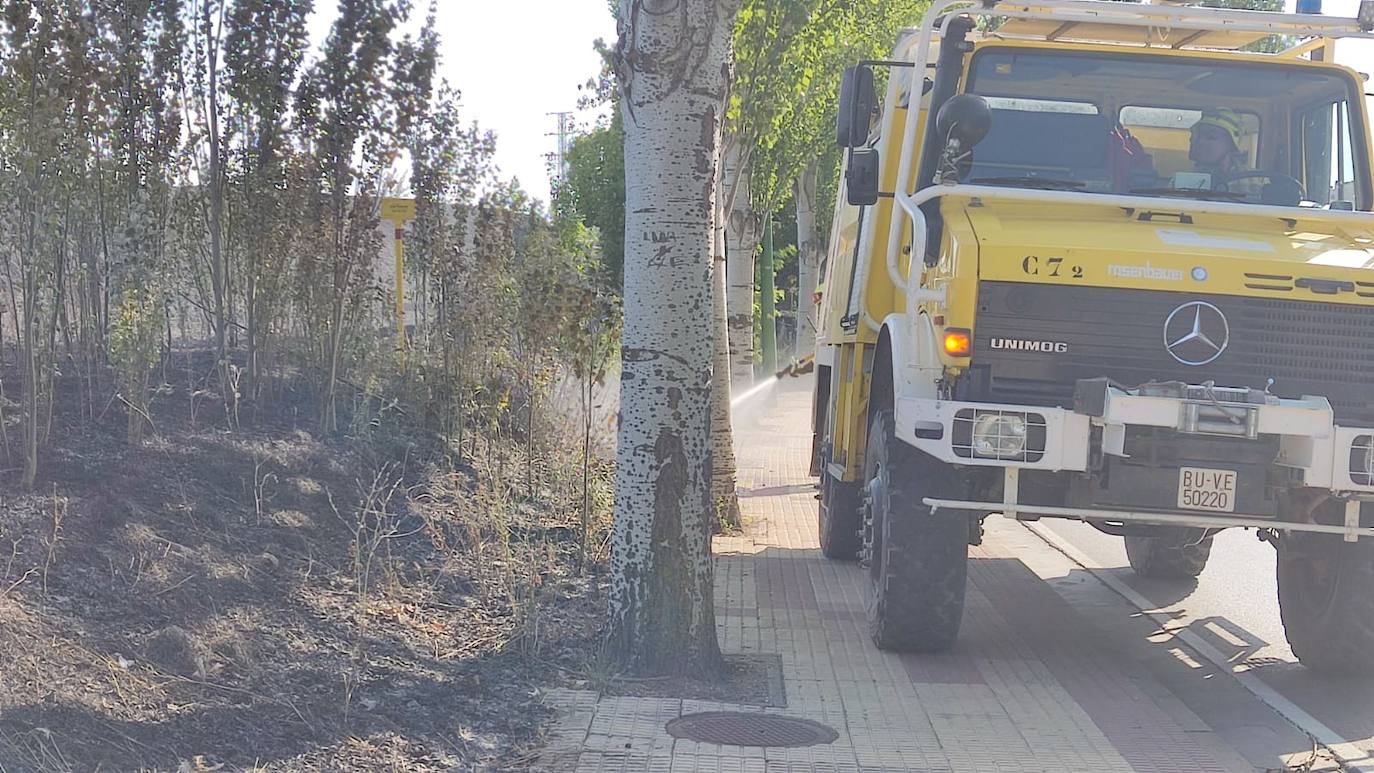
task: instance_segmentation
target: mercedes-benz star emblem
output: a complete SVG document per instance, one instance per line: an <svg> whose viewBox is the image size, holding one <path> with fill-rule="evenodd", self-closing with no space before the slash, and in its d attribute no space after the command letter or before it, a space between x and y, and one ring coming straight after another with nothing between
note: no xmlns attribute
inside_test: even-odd
<svg viewBox="0 0 1374 773"><path fill-rule="evenodd" d="M1174 359L1183 364L1193 366L1205 365L1217 359L1229 345L1229 326L1225 316L1215 305L1202 301L1193 301L1179 306L1170 313L1164 325L1164 341L1166 350Z"/></svg>

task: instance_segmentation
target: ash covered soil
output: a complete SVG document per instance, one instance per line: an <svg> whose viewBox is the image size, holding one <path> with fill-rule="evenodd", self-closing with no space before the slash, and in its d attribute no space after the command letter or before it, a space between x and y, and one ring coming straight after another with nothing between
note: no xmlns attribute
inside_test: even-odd
<svg viewBox="0 0 1374 773"><path fill-rule="evenodd" d="M303 410L285 409L229 431L222 405L212 395L192 424L189 393L175 390L157 399L156 430L140 448L125 443L123 415L57 416L36 489L20 492L13 469L4 473L0 501L0 770L486 770L531 768L550 714L543 693L558 685L585 686L604 612L604 528L594 528L585 570L578 573L581 493L580 457L554 428L540 442L551 450L528 457L529 439L499 427L470 434L457 446L418 432L315 433Z"/></svg>

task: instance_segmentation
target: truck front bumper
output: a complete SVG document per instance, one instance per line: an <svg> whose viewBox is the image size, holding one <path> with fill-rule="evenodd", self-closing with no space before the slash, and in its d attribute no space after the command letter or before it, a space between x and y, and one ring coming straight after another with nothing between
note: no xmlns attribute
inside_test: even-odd
<svg viewBox="0 0 1374 773"><path fill-rule="evenodd" d="M1343 534L1348 539L1374 536L1374 527L1360 526L1361 502L1374 502L1374 428L1337 426L1330 404L1325 398L1282 399L1254 389L1172 383L1147 385L1130 391L1110 384L1104 379L1078 381L1073 409L898 397L895 404L898 437L949 464L1004 469L1003 502L982 502L927 499L926 504L937 508L1001 513L1016 517L1057 517L1091 520L1171 524L1218 528L1236 526ZM1343 525L1287 522L1268 515L1185 510L1049 507L1018 502L1019 472L1025 470L1091 473L1100 468L1102 457L1128 458L1125 441L1130 428L1155 428L1201 439L1223 437L1260 442L1278 440L1275 467L1284 471L1291 486L1326 490L1347 502Z"/></svg>

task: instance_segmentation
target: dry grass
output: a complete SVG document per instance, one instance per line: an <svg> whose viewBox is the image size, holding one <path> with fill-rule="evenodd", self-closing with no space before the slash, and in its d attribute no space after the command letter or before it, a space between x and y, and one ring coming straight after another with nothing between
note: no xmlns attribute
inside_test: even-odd
<svg viewBox="0 0 1374 773"><path fill-rule="evenodd" d="M0 730L0 773L31 771L39 773L68 773L76 769L63 753L56 737L50 729L39 727L23 732L6 733ZM7 767L5 760L11 761Z"/></svg>
<svg viewBox="0 0 1374 773"><path fill-rule="evenodd" d="M603 578L595 562L585 577L576 570L582 492L579 450L547 425L534 445L496 429L476 441L472 458L413 451L425 445L404 436L323 440L289 426L230 433L203 426L184 426L190 410L174 407L183 427L161 415L157 439L131 452L115 434L88 433L67 449L43 495L0 494L0 619L0 650L10 656L0 675L0 771L115 769L272 769L276 770L479 769L501 766L537 743L547 714L538 697L542 684L581 680L603 611ZM604 555L609 532L609 474L603 463L593 474L591 555Z"/></svg>

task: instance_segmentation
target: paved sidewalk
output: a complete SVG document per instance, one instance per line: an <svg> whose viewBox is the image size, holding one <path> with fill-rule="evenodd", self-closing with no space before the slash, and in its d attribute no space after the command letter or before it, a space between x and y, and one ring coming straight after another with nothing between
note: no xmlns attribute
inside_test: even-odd
<svg viewBox="0 0 1374 773"><path fill-rule="evenodd" d="M759 415L738 422L741 500L748 535L717 539L717 617L724 652L780 655L786 707L733 706L689 700L615 697L561 689L550 697L560 716L542 765L561 771L951 771L1253 771L1303 762L1311 747L1303 736L1224 675L1210 670L1094 579L1018 524L991 518L985 545L973 549L964 626L954 653L937 656L900 655L876 650L865 630L862 571L855 564L828 561L818 553L814 480L808 477L810 380L789 378L760 400ZM800 748L724 747L672 739L664 723L684 713L717 710L757 711L811 719L834 728L840 737L832 744Z"/></svg>

